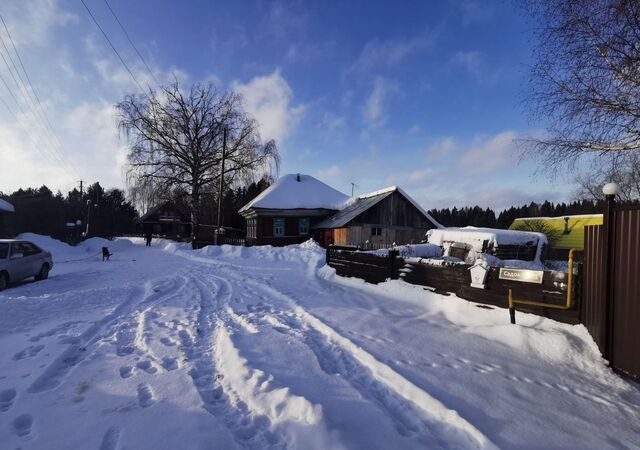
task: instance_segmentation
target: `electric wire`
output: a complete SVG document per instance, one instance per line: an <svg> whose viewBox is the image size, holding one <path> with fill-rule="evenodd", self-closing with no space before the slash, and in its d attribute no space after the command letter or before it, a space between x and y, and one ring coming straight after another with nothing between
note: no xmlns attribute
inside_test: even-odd
<svg viewBox="0 0 640 450"><path fill-rule="evenodd" d="M146 92L122 57L115 47L105 31L100 25L95 17L87 5L84 0L80 0L95 24L99 29L111 48L119 59L131 77L134 82L142 92L142 93L146 95Z"/></svg>
<svg viewBox="0 0 640 450"><path fill-rule="evenodd" d="M143 56L136 46L133 42L129 34L122 23L117 16L107 0L104 0L104 2L111 13L119 25L131 46L139 57L149 73L154 80L159 87L160 84L158 80Z"/></svg>

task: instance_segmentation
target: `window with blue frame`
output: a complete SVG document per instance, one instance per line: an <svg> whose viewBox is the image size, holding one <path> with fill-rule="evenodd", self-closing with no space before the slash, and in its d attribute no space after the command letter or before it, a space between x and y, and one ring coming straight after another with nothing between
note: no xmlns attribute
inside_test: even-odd
<svg viewBox="0 0 640 450"><path fill-rule="evenodd" d="M299 235L308 235L309 233L309 225L310 219L308 218L299 218Z"/></svg>
<svg viewBox="0 0 640 450"><path fill-rule="evenodd" d="M273 221L273 233L274 237L281 237L285 235L285 219L283 218L274 218Z"/></svg>

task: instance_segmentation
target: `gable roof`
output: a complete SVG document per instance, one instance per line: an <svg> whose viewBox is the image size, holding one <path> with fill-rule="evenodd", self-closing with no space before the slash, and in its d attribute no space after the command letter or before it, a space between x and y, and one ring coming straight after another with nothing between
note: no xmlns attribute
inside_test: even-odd
<svg viewBox="0 0 640 450"><path fill-rule="evenodd" d="M14 212L15 210L13 205L6 201L2 199L0 199L0 212Z"/></svg>
<svg viewBox="0 0 640 450"><path fill-rule="evenodd" d="M424 217L438 228L442 228L442 225L437 222L432 216L398 186L391 186L387 188L351 198L337 213L318 224L313 228L338 228L344 226L359 215L372 207L395 192L397 192L410 202Z"/></svg>
<svg viewBox="0 0 640 450"><path fill-rule="evenodd" d="M348 196L309 175L299 174L286 174L280 178L268 188L240 209L241 213L251 208L266 209L321 209L338 210L349 200Z"/></svg>
<svg viewBox="0 0 640 450"><path fill-rule="evenodd" d="M136 220L136 222L144 222L148 220L152 216L162 209L166 208L174 210L184 218L186 223L190 221L188 214L184 211L182 211L180 207L170 200L168 200L160 203L150 209L146 213Z"/></svg>
<svg viewBox="0 0 640 450"><path fill-rule="evenodd" d="M560 249L569 249L573 248L579 250L584 249L584 230L585 226L594 225L603 225L603 214L586 214L584 215L574 215L554 217L542 217L516 218L508 229L514 229L519 223L534 222L542 222L548 227L556 231L557 239L554 240L553 247ZM568 224L569 233L564 235L565 217L569 217Z"/></svg>

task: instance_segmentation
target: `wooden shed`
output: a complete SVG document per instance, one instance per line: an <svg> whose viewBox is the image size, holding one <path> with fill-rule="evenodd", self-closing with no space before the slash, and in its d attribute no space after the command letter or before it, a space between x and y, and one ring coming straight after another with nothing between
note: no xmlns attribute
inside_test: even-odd
<svg viewBox="0 0 640 450"><path fill-rule="evenodd" d="M339 245L376 248L392 246L394 243L398 245L423 242L426 233L429 229L442 227L439 223L412 198L396 185L367 194L352 198L337 212L316 225L315 229L320 243L325 246L333 244Z"/></svg>

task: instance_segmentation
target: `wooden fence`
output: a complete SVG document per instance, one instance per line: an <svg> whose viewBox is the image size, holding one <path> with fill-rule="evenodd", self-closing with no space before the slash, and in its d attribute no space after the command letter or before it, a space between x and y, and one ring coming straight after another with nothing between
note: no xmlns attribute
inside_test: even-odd
<svg viewBox="0 0 640 450"><path fill-rule="evenodd" d="M353 251L351 247L343 247L329 246L326 250L326 260L327 264L336 269L337 274L343 276L361 278L370 283L378 283L390 278L397 279L399 275L399 268L402 263L402 259L398 257L398 251L390 250L388 256L384 256Z"/></svg>
<svg viewBox="0 0 640 450"><path fill-rule="evenodd" d="M437 293L445 294L454 293L459 297L478 303L507 308L508 292L511 288L516 298L561 305L566 302L567 290L567 274L563 272L549 271L544 272L542 284L535 284L499 279L499 269L492 268L487 276L485 289L471 287L470 265L465 264L445 265L441 266L417 262L408 262L399 257L397 251L390 251L388 256L383 256L355 251L351 248L341 247L328 247L327 252L327 264L336 269L337 275L360 278L371 283L379 283L389 279L401 279L408 283L423 286ZM565 310L518 306L518 310L543 316L567 323L575 324L580 322L580 265L576 269L577 274L572 295L575 300L571 309ZM505 322L509 319L505 311Z"/></svg>

